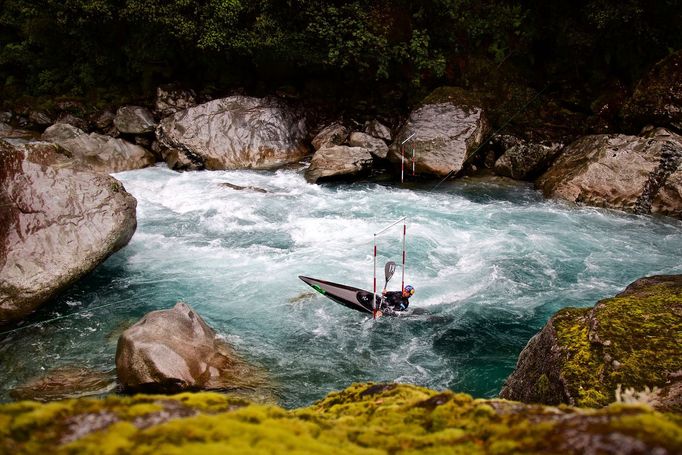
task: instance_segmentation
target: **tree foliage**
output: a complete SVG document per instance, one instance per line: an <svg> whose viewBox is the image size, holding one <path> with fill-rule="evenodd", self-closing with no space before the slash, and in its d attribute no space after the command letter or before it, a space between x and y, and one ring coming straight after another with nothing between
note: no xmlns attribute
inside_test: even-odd
<svg viewBox="0 0 682 455"><path fill-rule="evenodd" d="M5 96L20 94L85 94L99 87L132 87L143 92L157 83L178 80L193 84L223 87L250 83L259 78L274 84L292 84L310 78L341 79L356 86L369 87L386 83L413 87L455 81L472 56L500 63L510 61L545 76L590 81L595 85L610 77L631 81L653 62L682 46L682 35L679 31L681 0L551 0L377 0L373 1L347 0L3 0L0 15L0 85Z"/></svg>

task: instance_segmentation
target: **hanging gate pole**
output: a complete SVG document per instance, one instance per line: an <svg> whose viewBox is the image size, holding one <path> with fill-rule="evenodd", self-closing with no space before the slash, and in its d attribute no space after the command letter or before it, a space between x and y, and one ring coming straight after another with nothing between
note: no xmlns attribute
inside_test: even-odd
<svg viewBox="0 0 682 455"><path fill-rule="evenodd" d="M405 159L404 146L406 142L407 142L417 134L413 133L401 142L401 183L404 183L404 175ZM414 147L413 150L413 176L414 174Z"/></svg>
<svg viewBox="0 0 682 455"><path fill-rule="evenodd" d="M376 293L376 263L377 253L376 238L377 234L375 232L374 236L373 255L374 267L373 290L373 319L376 319L377 308Z"/></svg>
<svg viewBox="0 0 682 455"><path fill-rule="evenodd" d="M374 269L373 280L373 294L374 298L373 305L373 318L376 319L377 312L376 279L376 271L377 249L376 240L377 236L382 234L392 227L401 222L403 222L403 272L402 283L401 288L404 287L404 281L405 259L406 255L405 248L406 217L402 217L374 234L373 241L373 265Z"/></svg>
<svg viewBox="0 0 682 455"><path fill-rule="evenodd" d="M401 288L401 292L404 291L405 266L406 258L406 222L407 221L403 220L403 242L402 263L402 271Z"/></svg>

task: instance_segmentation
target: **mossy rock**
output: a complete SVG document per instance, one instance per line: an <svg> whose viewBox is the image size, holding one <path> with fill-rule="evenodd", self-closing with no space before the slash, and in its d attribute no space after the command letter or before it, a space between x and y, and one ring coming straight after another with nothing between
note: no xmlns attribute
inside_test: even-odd
<svg viewBox="0 0 682 455"><path fill-rule="evenodd" d="M679 391L677 384L682 377L682 275L644 278L633 283L623 292L615 297L602 300L593 308L566 308L554 315L543 331L531 340L520 356L516 371L509 377L501 395L506 398L548 404L566 403L571 405L595 407L604 406L616 400L616 391L630 389L639 392L656 388L655 392L642 394L642 398L659 409L681 412Z"/></svg>
<svg viewBox="0 0 682 455"><path fill-rule="evenodd" d="M171 396L108 397L104 399L78 399L44 404L25 402L0 405L0 453L89 453L108 454L135 453L238 453L261 454L292 453L307 454L329 453L346 454L449 453L456 454L511 453L582 453L598 447L600 453L623 453L624 448L633 448L638 453L678 453L682 446L682 420L673 415L660 414L646 407L617 405L597 410L585 410L529 405L501 400L474 399L467 395L450 392L440 392L409 385L368 383L354 385L340 392L333 393L309 407L288 411L278 407L252 404L229 396L212 393L187 393Z"/></svg>

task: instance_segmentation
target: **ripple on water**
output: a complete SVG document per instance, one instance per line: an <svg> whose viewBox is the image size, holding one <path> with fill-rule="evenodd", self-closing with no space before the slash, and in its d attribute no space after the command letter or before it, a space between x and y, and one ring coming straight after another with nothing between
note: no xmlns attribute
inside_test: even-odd
<svg viewBox="0 0 682 455"><path fill-rule="evenodd" d="M404 381L439 389L450 388L480 396L494 396L514 366L519 351L556 310L566 306L587 306L618 292L637 277L658 273L681 273L682 222L638 216L591 208L579 208L548 201L526 184L469 180L442 184L436 192L413 184L408 188L371 184L310 186L296 169L273 172L225 171L175 173L160 166L116 175L138 201L138 229L130 243L53 303L29 318L32 323L92 308L88 312L3 336L0 342L0 386L3 399L8 399L8 391L41 371L69 365L111 368L118 335L146 312L172 306L179 298L188 302L248 358L269 370L284 406L302 406L354 381ZM296 276L306 274L371 290L372 281L372 233L403 215L408 215L406 281L418 289L408 315L374 321L311 292ZM379 282L383 285L383 263L388 260L401 261L400 226L378 238ZM268 193L237 191L219 186L221 182L264 188ZM399 268L389 288L399 288L401 272Z"/></svg>

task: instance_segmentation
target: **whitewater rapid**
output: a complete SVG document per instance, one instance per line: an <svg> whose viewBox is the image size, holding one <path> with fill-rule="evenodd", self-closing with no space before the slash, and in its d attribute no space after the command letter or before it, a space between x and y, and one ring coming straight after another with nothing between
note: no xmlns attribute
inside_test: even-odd
<svg viewBox="0 0 682 455"><path fill-rule="evenodd" d="M635 279L645 275L682 273L682 223L669 219L638 216L591 208L581 208L544 200L530 185L501 180L467 179L445 183L432 193L429 185L383 185L375 183L312 185L305 182L301 170L175 172L161 166L114 175L137 200L138 229L130 243L49 307L32 317L31 322L108 305L13 334L0 350L2 400L12 387L41 372L65 365L82 365L102 370L113 369L117 335L148 311L170 307L180 299L190 304L246 358L267 370L282 405L301 406L356 381L398 381L471 393L477 396L495 396L525 343L558 309L568 306L590 306L602 298L616 294ZM302 274L372 290L372 234L401 216L407 216L407 253L406 282L417 288L407 315L375 321L316 294L297 278ZM379 236L378 255L380 281L385 260L401 261L401 227ZM265 192L230 189L219 184L225 183L262 188ZM399 268L388 288L399 289L401 272Z"/></svg>

